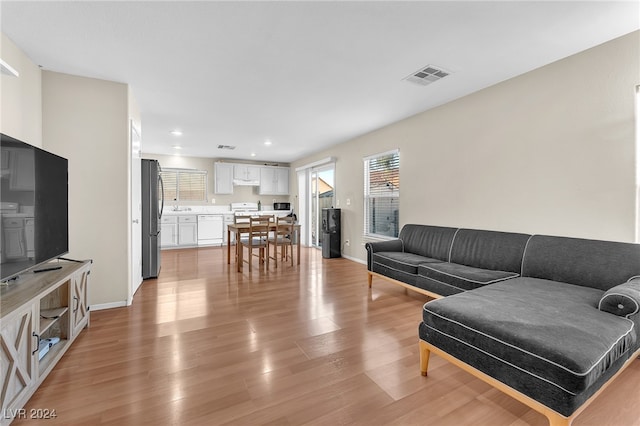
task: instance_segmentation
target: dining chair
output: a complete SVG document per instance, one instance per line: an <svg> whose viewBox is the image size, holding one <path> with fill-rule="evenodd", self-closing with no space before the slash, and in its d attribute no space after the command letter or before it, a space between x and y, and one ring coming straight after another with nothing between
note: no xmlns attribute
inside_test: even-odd
<svg viewBox="0 0 640 426"><path fill-rule="evenodd" d="M239 241L248 231L243 232L241 231L237 231L235 237L235 262L238 263L239 247ZM251 215L234 215L234 224L249 223L250 221Z"/></svg>
<svg viewBox="0 0 640 426"><path fill-rule="evenodd" d="M282 262L286 262L290 257L291 261L291 266L293 266L293 247L294 225L294 221L292 217L277 217L275 221L275 230L272 235L268 238L268 246L274 246L273 255L269 254L269 259L273 259L276 269L278 265L278 257ZM269 248L268 253L272 250ZM291 248L289 256L289 248Z"/></svg>
<svg viewBox="0 0 640 426"><path fill-rule="evenodd" d="M237 247L238 253L238 257L237 268L238 272L242 271L244 263L248 263L250 273L252 270L252 259L254 256L259 258L259 264L265 264L267 271L269 266L268 263L269 258L268 247L268 243L269 229L271 224L268 216L249 217L249 227L245 237L241 237L238 241ZM248 258L244 260L244 249L248 248ZM253 252L257 250L257 255Z"/></svg>
<svg viewBox="0 0 640 426"><path fill-rule="evenodd" d="M234 217L234 222L235 224L242 223L249 223L250 219L253 216L249 215L237 215L235 216Z"/></svg>

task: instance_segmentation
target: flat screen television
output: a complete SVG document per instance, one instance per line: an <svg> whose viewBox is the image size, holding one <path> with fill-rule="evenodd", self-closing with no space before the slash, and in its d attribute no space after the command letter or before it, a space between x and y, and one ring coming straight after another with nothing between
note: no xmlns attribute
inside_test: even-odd
<svg viewBox="0 0 640 426"><path fill-rule="evenodd" d="M0 133L0 281L6 281L33 267L68 253L68 161L64 158Z"/></svg>

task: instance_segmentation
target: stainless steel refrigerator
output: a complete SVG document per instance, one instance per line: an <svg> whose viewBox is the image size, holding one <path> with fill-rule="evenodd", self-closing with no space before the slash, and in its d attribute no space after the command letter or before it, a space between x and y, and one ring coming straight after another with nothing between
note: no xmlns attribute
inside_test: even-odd
<svg viewBox="0 0 640 426"><path fill-rule="evenodd" d="M160 251L161 229L160 222L162 215L164 205L163 192L163 185L160 173L161 169L158 161L154 160L142 159L141 169L142 193L142 271L143 279L155 278L159 275L161 259Z"/></svg>

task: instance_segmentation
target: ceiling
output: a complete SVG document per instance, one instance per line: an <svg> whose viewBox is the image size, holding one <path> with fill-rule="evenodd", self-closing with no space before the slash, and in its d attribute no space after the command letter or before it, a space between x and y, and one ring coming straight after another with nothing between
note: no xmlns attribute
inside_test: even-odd
<svg viewBox="0 0 640 426"><path fill-rule="evenodd" d="M129 84L142 115L142 152L287 163L594 46L640 28L639 1L614 2L576 1L504 2L418 1L300 2L130 1L15 2L3 0L0 4L1 30L42 69ZM451 72L449 76L425 87L403 79L430 63ZM236 146L234 150L218 149L218 145ZM173 129L182 130L182 137L170 134Z"/></svg>

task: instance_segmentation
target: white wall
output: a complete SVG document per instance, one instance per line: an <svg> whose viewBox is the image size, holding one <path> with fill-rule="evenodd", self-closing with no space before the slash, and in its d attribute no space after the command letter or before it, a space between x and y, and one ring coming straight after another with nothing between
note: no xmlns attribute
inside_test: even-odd
<svg viewBox="0 0 640 426"><path fill-rule="evenodd" d="M345 255L364 260L363 234L363 156L400 148L401 168L400 224L416 223L627 241L634 241L636 222L634 103L635 86L640 84L640 31L628 35L378 130L293 163L292 169L328 156L336 157L336 197L343 211L343 238L353 242L344 251ZM344 202L348 198L352 201L350 207Z"/></svg>
<svg viewBox="0 0 640 426"><path fill-rule="evenodd" d="M35 64L4 34L0 33L0 48L1 58L19 73L19 78L0 74L0 132L38 147L42 147L42 106L41 83L41 69Z"/></svg>
<svg viewBox="0 0 640 426"><path fill-rule="evenodd" d="M117 306L126 303L130 279L129 264L130 249L128 236L130 212L128 182L129 168L129 132L128 87L124 84L45 71L42 76L43 136L44 148L69 159L69 206L70 250L69 257L81 259L93 258L90 288L90 305Z"/></svg>

